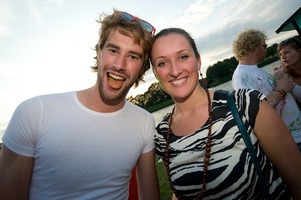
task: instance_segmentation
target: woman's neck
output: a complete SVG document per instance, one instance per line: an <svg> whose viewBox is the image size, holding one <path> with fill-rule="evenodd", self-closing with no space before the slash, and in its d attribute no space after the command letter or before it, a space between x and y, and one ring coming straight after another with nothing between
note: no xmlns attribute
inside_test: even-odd
<svg viewBox="0 0 301 200"><path fill-rule="evenodd" d="M285 71L287 71L285 72L292 76L292 80L298 85L301 85L301 62L299 63L298 63L295 65L287 67Z"/></svg>
<svg viewBox="0 0 301 200"><path fill-rule="evenodd" d="M288 67L287 73L288 72L293 78L297 78L301 77L301 65L299 66L294 66Z"/></svg>
<svg viewBox="0 0 301 200"><path fill-rule="evenodd" d="M188 98L180 101L176 99L174 99L176 110L177 113L183 115L188 115L193 112L194 112L199 108L204 106L207 107L208 103L206 91L201 87L197 87L196 91Z"/></svg>

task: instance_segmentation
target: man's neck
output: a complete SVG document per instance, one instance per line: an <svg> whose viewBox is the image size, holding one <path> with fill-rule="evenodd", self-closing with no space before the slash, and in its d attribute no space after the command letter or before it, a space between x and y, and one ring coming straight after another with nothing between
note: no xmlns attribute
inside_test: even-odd
<svg viewBox="0 0 301 200"><path fill-rule="evenodd" d="M246 59L239 60L239 64L244 65L257 65L258 61L256 58L244 58Z"/></svg>
<svg viewBox="0 0 301 200"><path fill-rule="evenodd" d="M257 51L250 53L245 57L244 58L239 60L239 64L246 65L257 65L257 63L258 63L260 59Z"/></svg>

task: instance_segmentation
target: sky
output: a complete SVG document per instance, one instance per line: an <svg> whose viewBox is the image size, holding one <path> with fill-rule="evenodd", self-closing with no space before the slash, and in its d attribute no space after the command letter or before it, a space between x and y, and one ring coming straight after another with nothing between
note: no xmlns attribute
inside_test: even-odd
<svg viewBox="0 0 301 200"><path fill-rule="evenodd" d="M226 58L232 57L232 42L241 31L250 28L255 28L264 31L268 36L267 44L271 45L279 42L286 38L297 34L296 31L283 32L276 35L275 30L301 6L301 0L184 0L154 0L150 1L134 0L89 0L85 1L79 0L0 0L0 131L5 129L16 107L23 101L34 96L45 94L79 90L85 89L95 84L96 76L90 69L94 62L95 51L92 49L98 40L98 31L100 27L96 21L102 13L111 14L114 9L128 12L151 23L158 31L170 27L178 27L187 30L196 41L202 60L202 72L205 73L207 67ZM135 96L144 93L152 83L156 81L150 69L145 76L146 82L135 89L131 89L129 95Z"/></svg>

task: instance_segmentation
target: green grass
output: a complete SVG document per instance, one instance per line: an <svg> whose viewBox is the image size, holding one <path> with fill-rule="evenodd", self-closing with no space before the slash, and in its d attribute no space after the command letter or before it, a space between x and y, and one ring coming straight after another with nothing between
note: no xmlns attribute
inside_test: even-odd
<svg viewBox="0 0 301 200"><path fill-rule="evenodd" d="M158 176L159 183L160 189L161 200L171 200L172 196L172 191L168 179L164 165L162 161L158 162L158 158L156 164L156 165Z"/></svg>

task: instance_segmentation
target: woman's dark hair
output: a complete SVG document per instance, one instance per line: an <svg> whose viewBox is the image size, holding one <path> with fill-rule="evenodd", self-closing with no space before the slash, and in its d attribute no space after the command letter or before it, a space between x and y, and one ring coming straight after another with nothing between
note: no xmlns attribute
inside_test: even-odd
<svg viewBox="0 0 301 200"><path fill-rule="evenodd" d="M159 38L163 36L165 36L171 34L177 34L181 35L188 40L188 41L193 49L194 52L197 58L201 57L198 51L194 40L188 32L183 29L179 28L166 28L157 33L154 38L155 40L153 41L155 41Z"/></svg>

